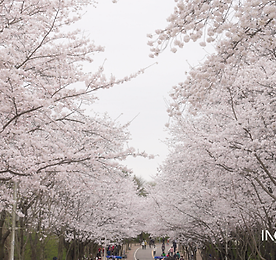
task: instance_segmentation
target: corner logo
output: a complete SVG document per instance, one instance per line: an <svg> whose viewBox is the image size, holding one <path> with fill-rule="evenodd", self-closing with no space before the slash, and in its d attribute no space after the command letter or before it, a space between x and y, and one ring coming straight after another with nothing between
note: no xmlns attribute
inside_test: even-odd
<svg viewBox="0 0 276 260"><path fill-rule="evenodd" d="M274 234L272 234L267 230L262 230L262 241L268 241L268 239L272 241L276 241L276 232L275 230Z"/></svg>

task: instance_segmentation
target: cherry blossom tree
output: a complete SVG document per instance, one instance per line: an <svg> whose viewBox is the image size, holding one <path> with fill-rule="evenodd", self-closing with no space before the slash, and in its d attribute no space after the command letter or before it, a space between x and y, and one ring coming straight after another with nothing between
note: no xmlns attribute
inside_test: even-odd
<svg viewBox="0 0 276 260"><path fill-rule="evenodd" d="M102 184L105 179L111 179L110 187L104 186L101 191L99 200L104 200L104 193L110 189L113 193L117 190L111 185L114 182L114 178L117 178L117 187L127 176L129 170L116 162L133 153L133 149L124 149L123 146L128 137L127 133L110 121L108 126L108 119L90 119L86 117L82 120L89 119L90 123L86 122L85 127L74 129L75 123L69 122L68 128L60 127L56 129L53 136L55 138L50 142L51 137L48 136L50 143L58 145L59 154L62 154L61 147L64 147L64 151L69 150L74 158L68 164L64 163L49 163L34 175L26 176L20 178L20 196L21 200L19 206L22 211L22 220L24 223L21 230L27 228L31 231L38 225L42 230L41 235L50 233L65 226L69 228L69 230L74 229L81 217L77 214L85 209L87 214L97 210L95 208L98 203L95 199L96 195L91 192L91 188ZM78 160L79 156L83 157L86 152L85 159ZM66 136L70 129L72 135ZM99 233L97 232L95 236L98 240ZM40 157L43 161L44 152ZM103 214L111 211L102 211ZM48 153L45 153L47 159ZM97 222L95 219L95 226Z"/></svg>
<svg viewBox="0 0 276 260"><path fill-rule="evenodd" d="M275 136L274 98L275 94L275 11L276 7L274 1L220 1L189 0L176 2L175 12L168 18L169 25L163 30L157 30L155 35L150 35L149 45L153 45L151 57L158 55L168 46L175 52L191 40L200 42L201 47L211 43L215 45L217 51L208 57L204 63L190 70L185 81L174 87L171 94L172 102L168 111L171 118L171 130L172 136L170 146L173 150L163 168L164 178L176 179L175 185L182 179L186 188L180 192L188 195L175 203L171 202L169 194L175 187L172 180L165 181L164 189L168 190L164 197L172 206L184 204L182 211L199 224L193 223L190 238L197 239L198 234L203 234L196 227L209 227L206 235L212 239L216 237L220 239L226 230L221 229L222 221L230 222L226 219L232 219L227 231L229 237L225 236L225 254L229 253L227 246L231 234L232 238L238 229L251 234L250 252L262 259L271 259L267 252L272 252L260 242L260 228L271 229L275 222L274 210L275 198L274 194L275 186L274 166ZM174 221L175 213L167 225L184 230L188 239L187 228L180 228L179 219ZM211 211L207 210L207 205L211 205ZM219 207L215 207L218 202Z"/></svg>
<svg viewBox="0 0 276 260"><path fill-rule="evenodd" d="M173 238L177 238L183 245L188 246L191 241L196 242L199 247L206 246L211 243L216 245L222 256L226 253L225 243L230 240L229 234L232 234L232 240L234 235L235 230L239 228L244 230L246 225L252 227L258 223L262 224L270 222L268 217L273 215L273 204L270 199L270 196L261 189L255 186L241 175L234 172L228 173L220 166L216 164L215 160L210 156L205 143L197 134L199 123L203 125L208 122L201 120L190 120L198 127L192 132L190 132L189 125L185 124L185 131L177 129L179 133L182 137L180 141L180 135L170 143L170 147L174 149L162 168L162 173L156 180L156 186L150 191L156 203L155 210L158 217L157 225L153 225L153 231L169 235ZM260 235L262 229L258 229Z"/></svg>
<svg viewBox="0 0 276 260"><path fill-rule="evenodd" d="M66 32L63 28L70 25L78 19L81 8L91 1L46 1L41 3L20 1L4 1L1 6L3 15L3 26L1 36L2 67L1 102L2 106L1 117L1 135L4 139L1 145L1 172L3 180L8 180L14 176L25 176L39 170L39 165L35 170L29 165L27 153L19 154L19 149L25 142L43 143L33 139L39 131L47 141L47 132L56 130L58 122L67 122L84 123L77 117L82 114L81 104L94 101L93 92L100 88L106 88L130 79L126 77L122 80L115 81L115 79L107 80L103 74L103 67L95 73L83 73L81 65L86 62L92 62L92 55L97 52L102 51L103 47L98 47L91 43L81 34L77 32ZM85 82L85 86L78 88L73 88L72 83ZM15 142L17 136L20 136L21 144ZM33 157L29 159L32 165L36 164ZM35 144L25 144L26 148ZM10 145L17 149L10 149ZM68 164L68 160L61 163ZM49 156L53 152L48 152Z"/></svg>
<svg viewBox="0 0 276 260"><path fill-rule="evenodd" d="M96 90L111 87L129 80L143 71L118 80L113 77L107 79L103 72L103 66L92 72L86 72L83 66L91 63L95 54L103 51L103 47L94 45L80 30L71 31L69 27L81 18L84 9L88 4L96 5L95 1L86 0L54 1L13 1L5 0L0 3L1 18L0 35L0 140L0 186L0 210L1 214L0 259L3 259L4 243L10 231L5 232L4 224L9 225L7 217L11 211L13 188L13 182L19 183L18 212L22 229L26 228L29 233L35 228L41 233L33 239L41 239L54 230L59 230L61 235L72 239L72 234L76 234L80 240L88 238L98 239L101 231L98 227L107 213L106 208L102 211L95 207L95 200L103 201L105 192L111 188L114 192L117 182L125 182L130 171L120 163L128 156L134 154L134 150L127 145L128 135L125 126L120 126L108 119L86 114L83 105L92 104L95 98L94 94ZM110 187L105 186L101 198L95 198L91 188L108 179L111 179ZM116 206L121 209L123 195L127 197L126 190L122 188L119 199L113 198L109 207ZM122 226L131 210L127 207L118 223ZM21 235L19 257L24 258L23 232ZM92 225L86 225L93 211L98 211ZM119 218L115 212L112 221ZM116 232L111 229L112 239ZM37 257L34 249L33 258Z"/></svg>

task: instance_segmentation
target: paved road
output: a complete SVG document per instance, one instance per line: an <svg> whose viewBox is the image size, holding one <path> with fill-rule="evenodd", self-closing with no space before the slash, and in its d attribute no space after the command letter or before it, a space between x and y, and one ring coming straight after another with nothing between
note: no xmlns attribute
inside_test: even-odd
<svg viewBox="0 0 276 260"><path fill-rule="evenodd" d="M136 245L132 247L132 249L128 252L128 256L126 260L154 260L153 249L153 247L149 248L148 244L146 249L142 249L141 246L137 245ZM156 244L156 256L161 256L162 251L161 248L161 243L157 243L159 244ZM166 254L171 246L172 245L165 244L165 252ZM196 259L201 260L203 260L202 259L199 253L199 251L198 249ZM184 255L184 259L187 260L187 259Z"/></svg>
<svg viewBox="0 0 276 260"><path fill-rule="evenodd" d="M142 249L142 247L137 248L135 252L134 253L134 260L152 260L154 259L153 250L153 245L151 248L147 245L146 249ZM161 244L157 244L156 247L156 256L160 256L162 252L161 249ZM170 247L171 246L166 245L165 252L167 252Z"/></svg>

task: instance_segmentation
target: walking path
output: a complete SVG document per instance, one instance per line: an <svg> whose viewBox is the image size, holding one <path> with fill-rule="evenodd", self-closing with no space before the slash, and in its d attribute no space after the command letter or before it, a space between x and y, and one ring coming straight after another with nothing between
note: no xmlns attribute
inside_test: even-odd
<svg viewBox="0 0 276 260"><path fill-rule="evenodd" d="M137 243L138 244L131 244L131 249L127 251L129 252L125 253L127 254L127 260L136 260L134 257L135 253L137 249L141 248L141 245Z"/></svg>
<svg viewBox="0 0 276 260"><path fill-rule="evenodd" d="M127 253L127 260L153 260L154 258L153 251L153 247L149 247L149 245L147 245L146 249L142 249L142 247L141 245L137 243L138 244L132 244L131 251L130 249ZM161 244L157 244L156 247L156 255L161 255Z"/></svg>
<svg viewBox="0 0 276 260"><path fill-rule="evenodd" d="M146 259L151 259L153 260L152 249L152 247L150 250L148 246L147 249L148 250L143 250L141 248L142 248L140 244L136 243L138 244L131 244L131 249L127 251L127 258L126 260L141 260L143 259L142 258ZM157 250L156 255L161 255L161 244L157 244L156 247ZM201 260L202 259L198 251L197 254L196 258L197 260ZM142 252L144 256L140 259L139 258L138 254L139 255L140 253L140 257ZM169 247L166 243L166 247L165 252L167 251L170 246ZM186 259L188 258L184 257L185 260L188 260ZM151 251L149 252L145 253L147 252L146 251ZM138 251L139 251L139 253L137 253ZM136 258L134 257L137 257L137 259Z"/></svg>

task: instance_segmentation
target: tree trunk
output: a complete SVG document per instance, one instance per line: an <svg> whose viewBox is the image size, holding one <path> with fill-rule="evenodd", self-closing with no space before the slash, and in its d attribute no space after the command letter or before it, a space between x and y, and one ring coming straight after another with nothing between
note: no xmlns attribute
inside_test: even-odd
<svg viewBox="0 0 276 260"><path fill-rule="evenodd" d="M36 231L34 235L31 232L30 237L30 243L32 255L31 256L31 260L35 260L40 259L39 256L40 256L39 251L40 251L39 244L39 239L38 235L40 231L41 223L41 221L39 220Z"/></svg>
<svg viewBox="0 0 276 260"><path fill-rule="evenodd" d="M4 248L5 242L10 233L10 229L5 230L4 226L6 218L7 213L4 209L0 214L0 260L4 260L5 255L5 251Z"/></svg>
<svg viewBox="0 0 276 260"><path fill-rule="evenodd" d="M1 240L0 245L0 259L3 260L4 260L4 244Z"/></svg>
<svg viewBox="0 0 276 260"><path fill-rule="evenodd" d="M39 259L37 257L37 233L33 234L34 233L30 233L29 236L31 251L31 260L35 260Z"/></svg>
<svg viewBox="0 0 276 260"><path fill-rule="evenodd" d="M77 246L76 237L76 233L74 230L74 235L73 248L73 252L74 252L73 256L73 260L77 260Z"/></svg>
<svg viewBox="0 0 276 260"><path fill-rule="evenodd" d="M18 234L18 241L17 246L18 244L18 251L17 249L18 255L18 259L20 260L24 260L25 249L29 238L29 236L26 237L26 241L24 241L24 231L26 227L25 226L25 217L21 217L20 216L19 223L20 228L17 234Z"/></svg>
<svg viewBox="0 0 276 260"><path fill-rule="evenodd" d="M64 234L65 228L63 227L62 226L61 231L58 238L58 260L62 260L63 258L64 241Z"/></svg>

